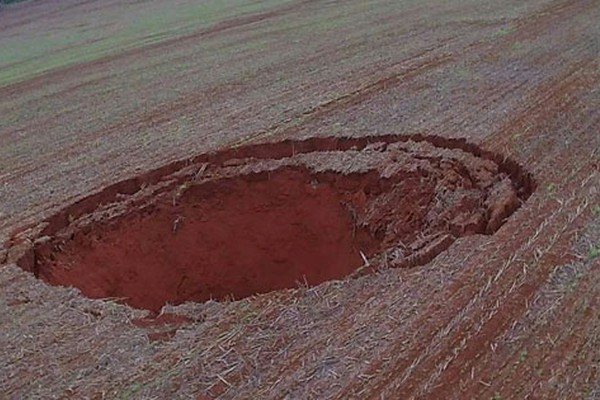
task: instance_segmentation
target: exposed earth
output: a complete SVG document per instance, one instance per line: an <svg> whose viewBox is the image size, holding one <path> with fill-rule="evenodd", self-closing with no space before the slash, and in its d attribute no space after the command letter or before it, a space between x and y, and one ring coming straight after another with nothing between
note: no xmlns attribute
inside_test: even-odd
<svg viewBox="0 0 600 400"><path fill-rule="evenodd" d="M0 391L8 399L40 398L345 399L417 399L600 398L600 2L591 0L475 1L214 1L39 1L0 6Z"/></svg>
<svg viewBox="0 0 600 400"><path fill-rule="evenodd" d="M70 206L28 230L18 230L8 242L8 260L51 284L78 287L87 297L120 299L133 307L148 309L157 313L167 304L232 299L298 286L299 281L311 286L327 281L392 267L412 268L429 262L462 235L491 234L532 194L532 177L514 162L484 151L463 141L416 135L364 137L359 139L323 138L242 147L171 164L137 177L117 183Z"/></svg>

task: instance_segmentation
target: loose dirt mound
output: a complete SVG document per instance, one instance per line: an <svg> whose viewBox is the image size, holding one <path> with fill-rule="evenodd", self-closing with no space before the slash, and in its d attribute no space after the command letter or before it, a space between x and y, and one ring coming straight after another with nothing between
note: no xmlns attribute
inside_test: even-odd
<svg viewBox="0 0 600 400"><path fill-rule="evenodd" d="M91 298L118 298L135 307L158 311L163 305L211 299L237 298L303 284L315 285L325 281L368 272L385 267L412 267L427 263L462 235L493 233L532 191L532 180L514 163L462 141L418 136L389 136L355 139L329 138L248 146L174 163L137 178L116 184L71 206L35 227L15 235L9 244L19 265L50 284L74 286Z"/></svg>

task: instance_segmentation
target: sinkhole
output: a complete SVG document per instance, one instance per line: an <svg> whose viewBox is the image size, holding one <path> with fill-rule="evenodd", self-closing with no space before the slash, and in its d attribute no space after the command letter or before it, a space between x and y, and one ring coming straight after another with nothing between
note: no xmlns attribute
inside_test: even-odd
<svg viewBox="0 0 600 400"><path fill-rule="evenodd" d="M116 299L136 308L158 311L166 304L242 298L252 295L355 276L390 267L414 267L428 263L462 235L493 234L533 191L533 179L514 162L461 140L437 137L390 135L364 138L320 138L253 145L206 154L174 163L108 187L69 206L49 218L14 234L8 246L17 264L49 284L76 287L87 297Z"/></svg>

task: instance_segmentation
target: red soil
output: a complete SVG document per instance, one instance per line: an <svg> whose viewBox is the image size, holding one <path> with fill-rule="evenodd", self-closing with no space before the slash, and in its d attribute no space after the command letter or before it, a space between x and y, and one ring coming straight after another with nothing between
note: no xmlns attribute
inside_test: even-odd
<svg viewBox="0 0 600 400"><path fill-rule="evenodd" d="M211 299L239 298L305 284L313 286L328 280L368 273L379 267L411 267L426 264L452 244L456 237L473 234L493 233L530 193L531 179L515 164L485 152L461 140L444 140L434 137L390 136L376 138L378 146L368 148L371 139L322 139L251 146L200 156L190 162L176 162L134 179L121 182L68 207L40 225L41 231L32 248L20 256L18 264L50 284L75 286L90 298L116 298L134 307L158 311L166 304L179 304L189 301L201 302ZM379 152L381 170L360 168L355 172L337 173L334 149L349 149L357 151ZM324 163L332 163L325 171L315 172L302 163ZM268 169L268 163L275 160L301 164ZM26 232L16 232L11 243L18 244ZM304 161L295 161L294 154L304 154Z"/></svg>
<svg viewBox="0 0 600 400"><path fill-rule="evenodd" d="M92 235L78 234L56 258L60 264L73 267L40 270L40 277L52 284L68 282L90 297L127 297L127 303L135 307L158 310L166 303L178 304L190 300L202 302L211 298L223 299L230 295L236 298L295 286L304 281L310 285L345 276L363 263L359 251L370 253L376 242L366 234L356 235L350 213L341 206L339 194L329 185L311 185L297 171L272 174L271 179L247 181L245 177L190 188L175 206L167 200L142 214L132 214L119 221L117 226L98 228Z"/></svg>

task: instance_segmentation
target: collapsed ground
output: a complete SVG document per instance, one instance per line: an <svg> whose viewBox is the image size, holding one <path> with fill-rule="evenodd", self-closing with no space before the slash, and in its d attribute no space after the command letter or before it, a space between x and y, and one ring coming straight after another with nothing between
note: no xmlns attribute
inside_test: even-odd
<svg viewBox="0 0 600 400"><path fill-rule="evenodd" d="M29 229L18 229L8 243L8 259L49 284L77 287L88 297L118 299L131 306L159 313L165 304L177 305L190 301L237 299L305 284L309 286L388 268L412 268L428 263L463 235L493 234L530 195L535 185L529 173L513 161L460 140L417 136L382 136L359 138L322 138L242 147L213 154L204 154L183 162L177 162L111 186L76 203Z"/></svg>

